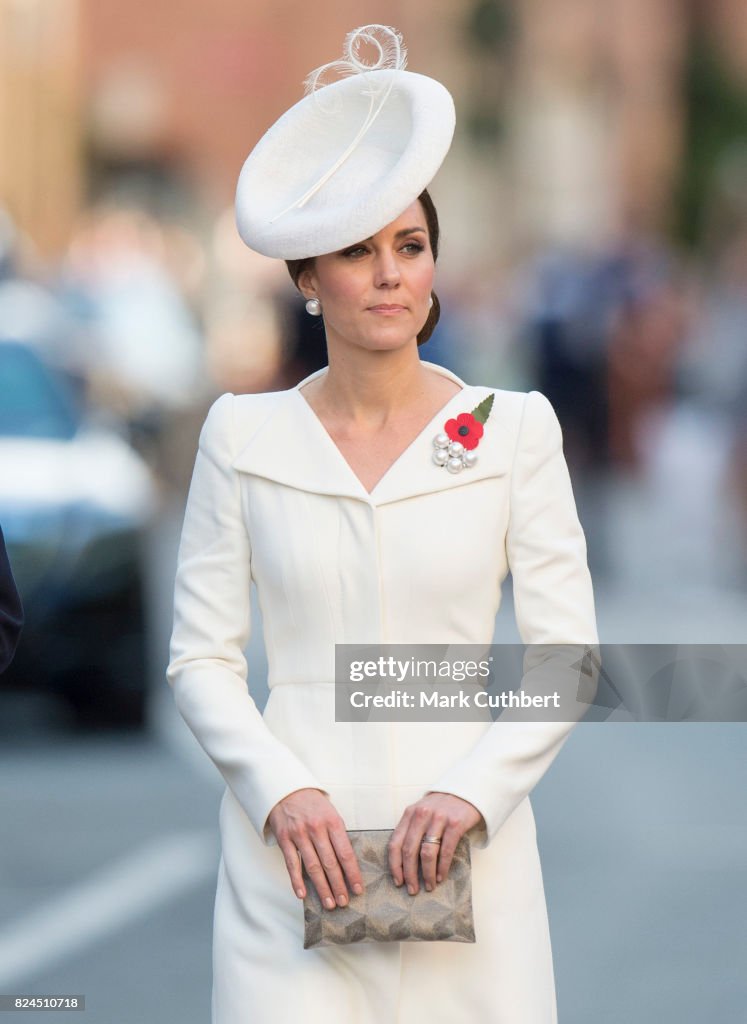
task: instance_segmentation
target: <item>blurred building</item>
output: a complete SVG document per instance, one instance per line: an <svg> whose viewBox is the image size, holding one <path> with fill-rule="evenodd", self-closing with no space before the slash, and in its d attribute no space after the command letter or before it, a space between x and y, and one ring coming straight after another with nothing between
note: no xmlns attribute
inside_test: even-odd
<svg viewBox="0 0 747 1024"><path fill-rule="evenodd" d="M76 209L91 196L119 186L166 211L197 219L201 208L211 219L230 204L242 160L267 126L301 95L301 83L310 69L339 55L344 35L354 26L374 20L400 27L410 52L410 67L440 77L454 93L460 115L456 146L439 177L436 193L449 225L449 245L443 256L457 267L493 267L547 242L596 241L631 221L646 228L665 229L670 221L676 174L682 154L683 117L682 74L688 38L706 23L732 69L747 76L747 16L742 0L382 0L374 6L363 0L314 8L295 0L259 3L248 0L152 0L135 8L122 0L0 0L0 198L45 253L60 252Z"/></svg>
<svg viewBox="0 0 747 1024"><path fill-rule="evenodd" d="M65 246L76 213L82 200L82 186L85 173L81 140L83 101L80 79L81 66L79 0L0 0L0 203L33 241L41 256L56 256Z"/></svg>

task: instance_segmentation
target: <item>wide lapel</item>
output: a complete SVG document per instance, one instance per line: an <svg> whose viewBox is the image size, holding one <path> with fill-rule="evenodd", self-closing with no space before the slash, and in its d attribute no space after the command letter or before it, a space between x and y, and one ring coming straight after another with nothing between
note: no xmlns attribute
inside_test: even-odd
<svg viewBox="0 0 747 1024"><path fill-rule="evenodd" d="M467 385L445 368L424 361L425 365L462 385L462 391L455 395L391 466L369 495L299 390L307 381L325 372L324 368L307 377L294 388L275 394L270 410L239 451L232 464L237 470L261 476L302 490L357 499L376 506L465 485L490 477L502 476L509 471L513 453L514 437L502 414L500 392L487 387ZM433 463L433 437L442 431L446 421L462 412L470 412L492 392L496 398L478 447L476 464L455 474Z"/></svg>
<svg viewBox="0 0 747 1024"><path fill-rule="evenodd" d="M235 469L302 490L369 501L369 495L320 423L304 405L306 401L295 388L276 393L270 410L239 451L232 464Z"/></svg>

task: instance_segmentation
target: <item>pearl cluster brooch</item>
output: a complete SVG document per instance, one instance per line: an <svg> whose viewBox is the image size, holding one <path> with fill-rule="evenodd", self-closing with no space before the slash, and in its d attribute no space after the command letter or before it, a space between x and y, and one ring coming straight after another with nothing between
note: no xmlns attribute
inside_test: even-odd
<svg viewBox="0 0 747 1024"><path fill-rule="evenodd" d="M494 400L495 394L491 394L469 413L461 413L445 422L443 431L433 438L434 451L432 457L434 463L440 467L445 466L449 472L457 474L465 468L473 467L478 459L475 451L484 432L484 424L488 419Z"/></svg>

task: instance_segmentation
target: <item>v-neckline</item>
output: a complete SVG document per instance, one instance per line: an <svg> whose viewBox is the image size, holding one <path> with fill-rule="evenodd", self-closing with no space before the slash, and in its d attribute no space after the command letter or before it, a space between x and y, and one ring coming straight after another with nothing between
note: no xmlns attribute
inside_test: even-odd
<svg viewBox="0 0 747 1024"><path fill-rule="evenodd" d="M292 390L305 408L309 416L340 462L368 500L372 500L377 491L390 476L395 469L428 430L432 429L435 422L445 415L451 404L464 395L468 386L454 374L435 364L428 363L436 372L460 385L460 389L442 406L407 445L387 468L369 492L317 414L301 391L303 386L320 376L326 375L327 366L303 379Z"/></svg>

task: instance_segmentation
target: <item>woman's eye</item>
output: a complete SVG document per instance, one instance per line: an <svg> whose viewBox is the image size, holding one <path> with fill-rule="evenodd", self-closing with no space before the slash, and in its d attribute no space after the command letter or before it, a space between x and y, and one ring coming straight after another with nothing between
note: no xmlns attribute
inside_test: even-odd
<svg viewBox="0 0 747 1024"><path fill-rule="evenodd" d="M343 258L355 258L367 254L369 250L366 246L356 246L342 251ZM400 251L410 254L416 254L424 250L424 245L418 242L414 241L405 244Z"/></svg>

